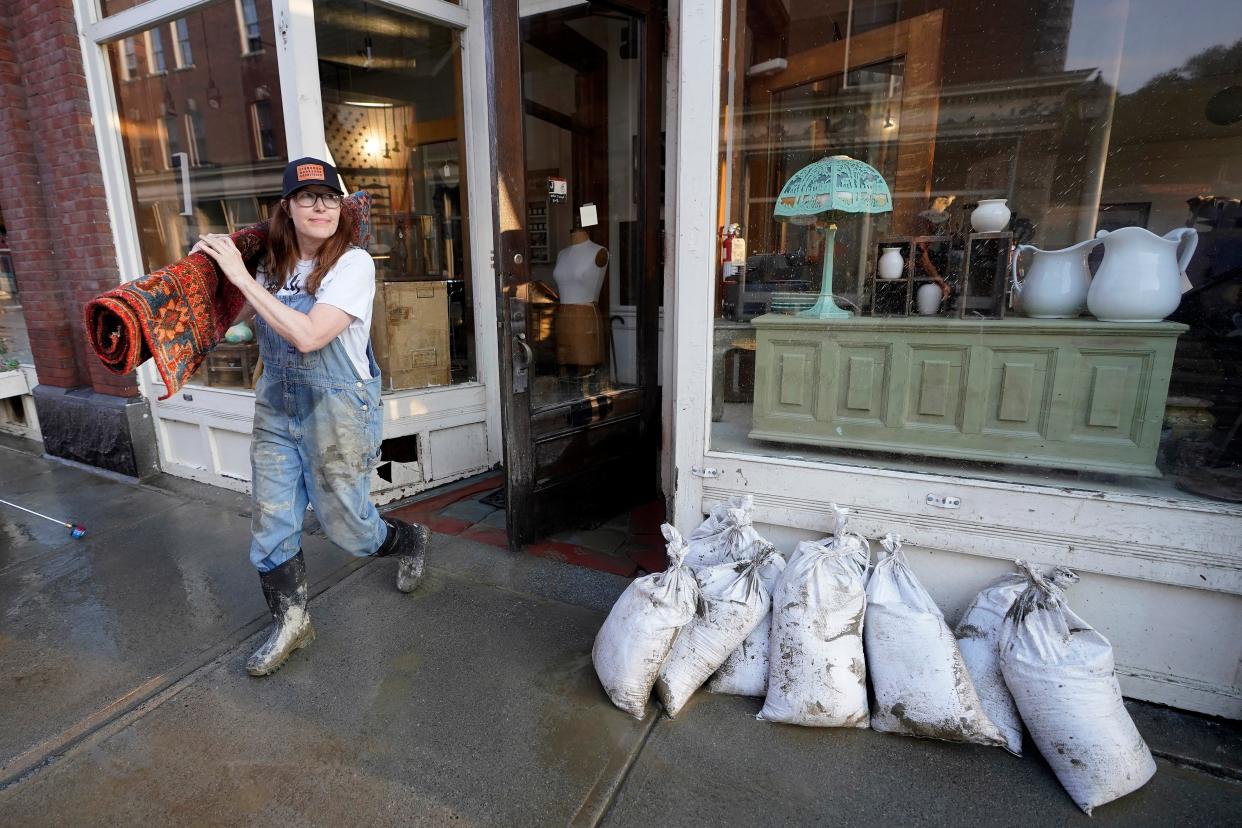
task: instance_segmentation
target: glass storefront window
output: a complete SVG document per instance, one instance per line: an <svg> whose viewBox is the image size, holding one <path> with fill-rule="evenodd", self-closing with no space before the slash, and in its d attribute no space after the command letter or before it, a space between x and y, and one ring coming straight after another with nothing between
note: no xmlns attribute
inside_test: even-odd
<svg viewBox="0 0 1242 828"><path fill-rule="evenodd" d="M270 205L279 199L286 144L275 49L251 49L252 54L242 56L237 43L251 36L233 1L203 8L106 46L116 90L121 129L144 269L149 272L182 258L201 234L231 232L267 217ZM257 378L258 346L252 342L217 346L192 381L207 386L250 388ZM270 4L256 5L260 41L274 43Z"/></svg>
<svg viewBox="0 0 1242 828"><path fill-rule="evenodd" d="M0 216L0 372L11 370L21 363L30 364L33 360L18 289L17 280L9 247L7 232L2 213Z"/></svg>
<svg viewBox="0 0 1242 828"><path fill-rule="evenodd" d="M457 33L450 28L357 0L316 5L316 30L325 135L331 157L350 190L367 190L373 197L372 218L377 287L371 337L387 392L472 381L477 377L472 318L473 292L463 132L461 53Z"/></svg>
<svg viewBox="0 0 1242 828"><path fill-rule="evenodd" d="M756 0L726 7L715 303L712 450L1126 490L1242 500L1242 209L1242 23L1231 0L1210 0L1184 9L1166 0L870 3L835 0ZM860 161L888 186L884 198L860 190ZM822 175L794 178L813 163Z"/></svg>

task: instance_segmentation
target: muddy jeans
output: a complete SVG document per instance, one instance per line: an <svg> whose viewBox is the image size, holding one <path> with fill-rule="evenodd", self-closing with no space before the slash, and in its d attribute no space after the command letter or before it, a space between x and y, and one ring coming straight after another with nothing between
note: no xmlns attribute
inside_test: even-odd
<svg viewBox="0 0 1242 828"><path fill-rule="evenodd" d="M257 386L251 458L252 470L252 528L251 561L260 572L268 572L296 555L301 546L301 527L308 502L329 539L346 551L363 557L377 551L387 530L370 498L370 473L378 459L381 434L380 378L378 366L368 346L372 378L361 381L340 343L336 339L317 352L301 353L258 317L256 327L264 369ZM301 295L294 297L278 297L286 306L308 313L315 299Z"/></svg>

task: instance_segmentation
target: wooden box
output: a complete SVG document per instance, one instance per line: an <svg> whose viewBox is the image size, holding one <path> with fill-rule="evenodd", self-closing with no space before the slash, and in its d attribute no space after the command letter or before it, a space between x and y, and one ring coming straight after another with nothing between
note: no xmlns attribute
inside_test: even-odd
<svg viewBox="0 0 1242 828"><path fill-rule="evenodd" d="M939 317L885 318L860 317L827 321L769 314L753 321L757 337L752 439L913 455L1142 476L1159 476L1155 462L1177 338L1187 327L1177 323L1109 323L1086 319L1046 319L962 320Z"/></svg>
<svg viewBox="0 0 1242 828"><path fill-rule="evenodd" d="M419 282L385 282L377 285L372 324L372 345L381 370L384 390L393 391L449 384L451 370L448 300L448 283L443 281L423 281Z"/></svg>

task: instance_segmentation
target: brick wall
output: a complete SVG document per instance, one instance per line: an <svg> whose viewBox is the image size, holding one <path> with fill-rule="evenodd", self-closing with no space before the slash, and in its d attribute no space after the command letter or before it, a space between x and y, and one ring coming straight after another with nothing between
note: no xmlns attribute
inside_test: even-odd
<svg viewBox="0 0 1242 828"><path fill-rule="evenodd" d="M88 386L101 393L134 397L138 392L134 377L110 374L87 348L82 322L82 308L88 300L120 282L76 27L69 0L0 0L0 194L39 383L64 388Z"/></svg>

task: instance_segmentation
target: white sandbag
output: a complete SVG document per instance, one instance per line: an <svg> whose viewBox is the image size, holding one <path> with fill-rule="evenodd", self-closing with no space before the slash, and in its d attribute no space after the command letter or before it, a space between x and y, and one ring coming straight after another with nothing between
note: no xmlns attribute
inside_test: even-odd
<svg viewBox="0 0 1242 828"><path fill-rule="evenodd" d="M977 692L984 712L1004 736L1007 750L1016 755L1022 755L1022 724L1012 696L1004 682L999 660L999 645L1003 620L1016 598L1029 583L1025 563L1017 560L1016 565L1024 571L1005 574L979 592L965 612L954 631L962 656ZM1056 567L1050 575L1051 580L1063 589L1078 580L1078 575L1063 567Z"/></svg>
<svg viewBox="0 0 1242 828"><path fill-rule="evenodd" d="M1083 811L1090 815L1093 809L1138 789L1154 775L1156 768L1152 755L1125 708L1115 673L1113 653L1108 640L1070 610L1060 588L1035 572L1028 573L1029 585L1016 599L1004 621L1000 647L1002 674L1031 737L1067 792Z"/></svg>
<svg viewBox="0 0 1242 828"><path fill-rule="evenodd" d="M780 557L775 547L764 545L751 560L737 562L731 561L700 569L696 574L700 597L696 614L680 631L661 670L655 686L656 694L670 718L675 716L698 688L716 671L770 610L771 594L761 575L765 563L773 557Z"/></svg>
<svg viewBox="0 0 1242 828"><path fill-rule="evenodd" d="M897 535L889 533L881 543L887 554L874 565L868 582L864 641L874 695L871 727L878 731L951 741L1004 746L1005 738L984 712L955 639L936 604L909 569Z"/></svg>
<svg viewBox="0 0 1242 828"><path fill-rule="evenodd" d="M598 676L609 697L617 707L641 719L653 686L678 632L694 615L698 596L698 586L692 572L684 563L685 543L674 527L665 523L661 528L667 541L668 569L635 579L617 600L596 637L592 653L593 662Z"/></svg>
<svg viewBox="0 0 1242 828"><path fill-rule="evenodd" d="M771 624L771 594L786 566L784 556L774 552L759 568L759 577L769 596L768 601L761 620L744 640L728 657L708 682L707 689L714 693L762 697L767 693L769 667L769 648Z"/></svg>
<svg viewBox="0 0 1242 828"><path fill-rule="evenodd" d="M862 577L870 551L865 542L845 533L846 510L837 509L837 530L828 544L806 541L799 543L773 594L769 679L764 706L757 717L762 720L811 726L867 728L868 721L866 674L862 637L866 599Z"/></svg>
<svg viewBox="0 0 1242 828"><path fill-rule="evenodd" d="M715 506L706 520L692 532L687 540L686 563L694 569L730 561L748 560L767 543L758 534L752 524L753 499L748 495L731 497L727 502Z"/></svg>

